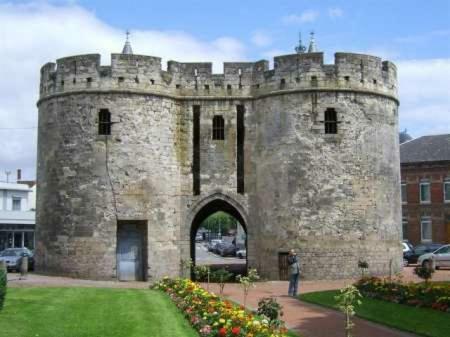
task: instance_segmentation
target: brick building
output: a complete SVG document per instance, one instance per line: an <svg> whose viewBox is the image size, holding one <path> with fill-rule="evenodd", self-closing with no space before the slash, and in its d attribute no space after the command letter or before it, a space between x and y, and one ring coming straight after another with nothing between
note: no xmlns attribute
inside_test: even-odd
<svg viewBox="0 0 450 337"><path fill-rule="evenodd" d="M401 176L402 213L403 235L404 239L408 239L412 243L429 242L450 243L450 134L443 135L425 136L400 144Z"/></svg>

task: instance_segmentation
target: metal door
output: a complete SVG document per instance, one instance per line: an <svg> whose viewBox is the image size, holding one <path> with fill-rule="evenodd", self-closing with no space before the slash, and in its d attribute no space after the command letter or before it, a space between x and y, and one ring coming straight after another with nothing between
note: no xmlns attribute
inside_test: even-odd
<svg viewBox="0 0 450 337"><path fill-rule="evenodd" d="M119 226L118 231L117 267L118 271L118 277L120 281L139 281L143 280L142 246L142 237L137 225L129 224L124 224Z"/></svg>

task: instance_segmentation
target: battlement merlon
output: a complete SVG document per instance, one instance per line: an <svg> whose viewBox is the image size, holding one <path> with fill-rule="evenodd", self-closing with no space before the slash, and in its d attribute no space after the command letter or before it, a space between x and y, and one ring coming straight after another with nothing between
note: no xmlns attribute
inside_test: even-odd
<svg viewBox="0 0 450 337"><path fill-rule="evenodd" d="M95 89L105 90L112 89L123 89L164 92L170 95L180 96L187 95L211 96L220 95L219 89L232 88L234 95L251 96L282 89L307 89L308 87L333 89L360 88L364 90L381 92L397 98L397 70L393 63L371 55L337 52L334 64L324 64L324 56L322 52L284 55L274 57L274 68L270 70L268 60L253 62L225 62L223 74L213 74L211 62L188 63L172 61L167 62L167 71L162 70L161 57L130 54L111 54L111 66L102 66L100 54L90 54L66 57L59 59L54 63L47 63L41 69L41 97L68 91Z"/></svg>

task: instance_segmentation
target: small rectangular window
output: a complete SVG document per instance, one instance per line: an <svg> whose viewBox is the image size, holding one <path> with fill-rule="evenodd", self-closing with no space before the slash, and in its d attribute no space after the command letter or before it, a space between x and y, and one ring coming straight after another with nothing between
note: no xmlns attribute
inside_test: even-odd
<svg viewBox="0 0 450 337"><path fill-rule="evenodd" d="M444 202L450 202L450 178L447 178L444 182L443 191L444 189Z"/></svg>
<svg viewBox="0 0 450 337"><path fill-rule="evenodd" d="M213 140L224 140L224 120L223 116L219 115L215 115L213 118Z"/></svg>
<svg viewBox="0 0 450 337"><path fill-rule="evenodd" d="M21 198L19 197L13 197L12 200L12 210L15 211L21 211Z"/></svg>
<svg viewBox="0 0 450 337"><path fill-rule="evenodd" d="M98 131L100 135L110 135L111 133L111 115L108 109L100 109L98 116L99 123L98 127Z"/></svg>
<svg viewBox="0 0 450 337"><path fill-rule="evenodd" d="M420 185L420 203L430 203L431 200L430 195L430 183L428 182L421 182Z"/></svg>
<svg viewBox="0 0 450 337"><path fill-rule="evenodd" d="M403 238L404 240L408 239L408 219L405 215L403 218L402 216L402 232Z"/></svg>
<svg viewBox="0 0 450 337"><path fill-rule="evenodd" d="M407 202L407 184L405 183L401 183L401 199L402 203L406 204Z"/></svg>
<svg viewBox="0 0 450 337"><path fill-rule="evenodd" d="M429 217L422 217L421 220L421 241L425 242L430 241L432 241L432 225L431 218Z"/></svg>
<svg viewBox="0 0 450 337"><path fill-rule="evenodd" d="M280 81L280 89L284 89L286 85L286 81L283 77Z"/></svg>
<svg viewBox="0 0 450 337"><path fill-rule="evenodd" d="M332 108L328 108L325 112L325 118L324 122L325 126L325 133L328 134L337 134L337 123L338 125L337 116L337 112Z"/></svg>
<svg viewBox="0 0 450 337"><path fill-rule="evenodd" d="M311 86L313 87L317 87L318 85L318 81L317 76L312 76L311 79Z"/></svg>

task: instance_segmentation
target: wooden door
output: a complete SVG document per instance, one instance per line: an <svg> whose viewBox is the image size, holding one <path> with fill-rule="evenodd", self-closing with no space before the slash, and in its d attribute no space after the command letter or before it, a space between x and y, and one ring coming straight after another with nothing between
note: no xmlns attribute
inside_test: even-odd
<svg viewBox="0 0 450 337"><path fill-rule="evenodd" d="M288 264L288 252L280 252L278 256L279 266L279 279L282 280L289 280L289 274L288 269L289 271Z"/></svg>

